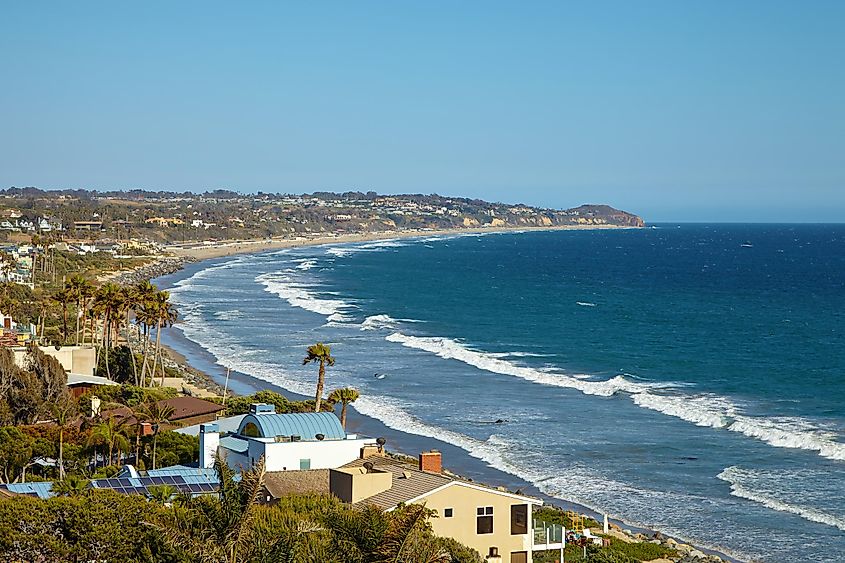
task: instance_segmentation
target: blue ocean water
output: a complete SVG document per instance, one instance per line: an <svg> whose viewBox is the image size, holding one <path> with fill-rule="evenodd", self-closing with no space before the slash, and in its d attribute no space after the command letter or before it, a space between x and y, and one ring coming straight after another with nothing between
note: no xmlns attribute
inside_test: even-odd
<svg viewBox="0 0 845 563"><path fill-rule="evenodd" d="M481 462L527 480L548 495L574 500L626 521L647 526L754 561L845 561L845 225L698 225L684 224L637 230L555 231L436 237L304 248L235 257L211 264L177 282L171 291L183 317L179 329L214 355L218 363L301 394L312 394L313 370L300 364L306 346L320 340L330 343L338 362L329 372L329 387L355 385L363 395L354 408L394 429L453 443Z"/></svg>

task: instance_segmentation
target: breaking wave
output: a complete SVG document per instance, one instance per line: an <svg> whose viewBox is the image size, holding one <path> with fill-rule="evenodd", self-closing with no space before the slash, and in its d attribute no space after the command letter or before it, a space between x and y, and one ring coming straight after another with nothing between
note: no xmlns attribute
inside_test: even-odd
<svg viewBox="0 0 845 563"><path fill-rule="evenodd" d="M734 466L730 466L717 475L719 479L728 483L731 489L731 495L755 502L773 510L795 514L809 521L827 525L845 531L845 519L818 509L798 504L793 504L775 496L773 491L759 491L751 489L749 481L754 481L754 472Z"/></svg>
<svg viewBox="0 0 845 563"><path fill-rule="evenodd" d="M388 341L398 343L404 346L432 353L444 359L454 359L486 371L518 377L536 383L553 386L576 389L586 394L609 397L621 391L632 393L644 392L654 385L643 383L633 383L620 375L605 381L590 381L559 373L551 373L528 367L515 365L488 353L473 350L454 340L446 338L410 336L395 332L385 337Z"/></svg>
<svg viewBox="0 0 845 563"><path fill-rule="evenodd" d="M354 309L354 305L339 299L329 299L321 297L320 293L313 291L313 285L306 284L295 280L289 275L283 272L260 274L254 279L264 286L266 291L274 294L287 301L290 305L329 317L333 315L343 316L344 312Z"/></svg>
<svg viewBox="0 0 845 563"><path fill-rule="evenodd" d="M845 460L845 444L836 441L834 434L823 430L800 418L771 418L755 417L742 414L738 406L725 398L710 394L695 395L665 394L678 385L635 382L620 375L601 382L555 371L522 366L501 359L501 355L477 351L449 338L409 336L397 331L385 337L388 341L437 355L442 358L457 360L489 372L512 376L543 385L575 389L585 394L608 397L621 393L628 394L636 405L687 421L700 426L727 430L760 440L774 447L812 450L829 459Z"/></svg>

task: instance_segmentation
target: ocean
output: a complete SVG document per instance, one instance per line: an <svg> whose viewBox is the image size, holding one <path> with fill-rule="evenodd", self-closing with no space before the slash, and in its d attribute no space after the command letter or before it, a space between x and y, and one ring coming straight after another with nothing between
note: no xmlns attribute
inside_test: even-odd
<svg viewBox="0 0 845 563"><path fill-rule="evenodd" d="M328 370L327 389L354 385L362 394L353 408L396 432L459 448L473 461L461 468L483 481L483 467L495 468L551 497L568 499L632 524L646 526L751 561L845 561L845 225L799 225L662 224L642 230L546 231L431 237L290 249L205 262L163 280L181 313L180 336L202 347L214 363L301 395L313 395L315 368L301 365L308 344L328 342L338 363Z"/></svg>

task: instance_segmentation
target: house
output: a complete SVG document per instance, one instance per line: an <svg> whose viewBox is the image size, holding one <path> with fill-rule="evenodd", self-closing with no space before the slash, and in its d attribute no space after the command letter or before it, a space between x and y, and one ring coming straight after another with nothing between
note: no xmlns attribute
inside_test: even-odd
<svg viewBox="0 0 845 563"><path fill-rule="evenodd" d="M218 404L191 396L180 396L155 402L160 407L171 407L174 412L168 417L169 423L161 429L169 429L178 426L207 423L216 419L219 412L226 408ZM136 421L128 407L122 407L100 412L100 418L117 417L125 419L128 425L134 425ZM141 423L141 435L151 435L154 430L148 423ZM208 465L203 467L212 467Z"/></svg>
<svg viewBox="0 0 845 563"><path fill-rule="evenodd" d="M78 398L83 394L94 389L99 386L117 386L119 384L106 378L92 375L88 375L69 373L67 375L67 387L74 398Z"/></svg>
<svg viewBox="0 0 845 563"><path fill-rule="evenodd" d="M102 221L75 221L73 224L75 230L80 231L101 231L103 226Z"/></svg>
<svg viewBox="0 0 845 563"><path fill-rule="evenodd" d="M277 414L273 405L263 404L252 404L248 414L242 417L236 432L221 437L219 424L208 424L200 426L200 467L209 467L213 465L215 455L223 458L235 470L250 469L263 456L267 472L337 468L359 457L364 447L376 447L376 440L346 433L337 417L332 412L311 413Z"/></svg>
<svg viewBox="0 0 845 563"><path fill-rule="evenodd" d="M43 353L56 358L67 372L88 376L93 376L95 365L95 351L93 346L62 346L57 348L50 346L39 347ZM26 368L27 358L27 349L24 345L13 348L15 358L15 362L19 367Z"/></svg>
<svg viewBox="0 0 845 563"><path fill-rule="evenodd" d="M435 534L444 537L449 537L477 550L490 562L513 563L532 563L535 550L563 550L564 541L561 527L534 522L531 508L544 504L540 500L461 479L443 472L441 453L434 450L420 454L418 465L379 455L358 459L343 466L329 471L329 491L343 501L354 505L373 505L388 512L401 504L421 503L438 515L429 521Z"/></svg>

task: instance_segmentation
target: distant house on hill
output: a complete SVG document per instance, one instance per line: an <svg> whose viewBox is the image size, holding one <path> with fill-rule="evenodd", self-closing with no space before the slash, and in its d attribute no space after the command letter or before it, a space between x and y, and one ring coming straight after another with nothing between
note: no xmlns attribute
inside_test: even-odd
<svg viewBox="0 0 845 563"><path fill-rule="evenodd" d="M101 231L103 226L103 222L98 220L96 221L75 221L73 224L74 230L79 231Z"/></svg>

